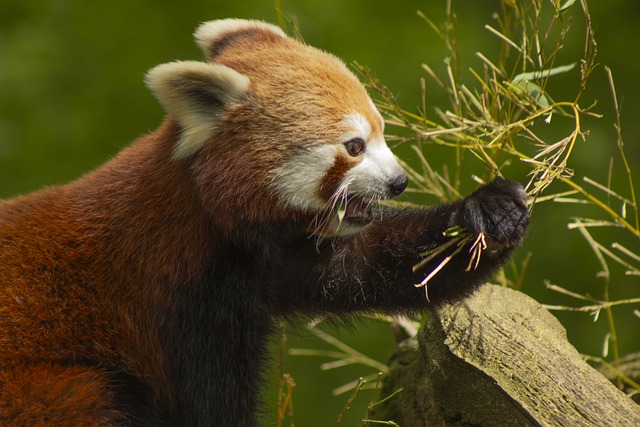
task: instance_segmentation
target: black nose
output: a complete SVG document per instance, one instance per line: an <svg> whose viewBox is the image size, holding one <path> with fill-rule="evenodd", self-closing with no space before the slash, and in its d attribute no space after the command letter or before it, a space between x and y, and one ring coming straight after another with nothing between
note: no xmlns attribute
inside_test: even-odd
<svg viewBox="0 0 640 427"><path fill-rule="evenodd" d="M394 178L389 185L390 192L392 198L402 193L405 189L407 187L408 181L406 174L402 173Z"/></svg>

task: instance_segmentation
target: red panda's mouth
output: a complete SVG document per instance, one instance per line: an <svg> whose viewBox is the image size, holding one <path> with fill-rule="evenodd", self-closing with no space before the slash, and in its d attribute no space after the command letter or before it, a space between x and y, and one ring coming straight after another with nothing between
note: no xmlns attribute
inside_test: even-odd
<svg viewBox="0 0 640 427"><path fill-rule="evenodd" d="M346 206L344 206L343 219L352 223L363 225L369 224L373 220L372 205L371 201L365 201L362 197L355 195L350 195L346 201Z"/></svg>

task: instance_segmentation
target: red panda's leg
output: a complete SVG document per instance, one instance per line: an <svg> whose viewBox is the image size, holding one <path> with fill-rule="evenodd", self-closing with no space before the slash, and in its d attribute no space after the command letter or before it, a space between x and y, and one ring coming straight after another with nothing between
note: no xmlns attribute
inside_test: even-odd
<svg viewBox="0 0 640 427"><path fill-rule="evenodd" d="M444 205L432 210L420 209L385 213L366 234L334 246L330 260L326 265L325 276L318 281L319 301L325 302L332 311L342 312L375 310L390 313L405 313L437 306L443 303L459 300L470 294L482 284L509 258L512 247L495 254L484 254L477 265L467 271L471 258L468 246L444 263L440 264L457 249L453 246L414 273L413 267L421 261L420 253L447 243L450 238L443 235L444 231L450 227L448 223L439 219L451 217L449 206ZM415 286L433 271L438 271L425 286Z"/></svg>
<svg viewBox="0 0 640 427"><path fill-rule="evenodd" d="M393 312L438 305L444 302L458 300L470 294L479 286L489 279L496 270L509 259L512 251L525 236L529 218L525 192L518 183L502 179L498 179L481 187L463 200L427 209L404 209L382 213L366 232L347 242L335 247L323 290L333 301L340 300L345 301L349 309L364 310L372 309ZM454 226L462 227L474 237L483 238L487 246L479 258L473 259L470 242L455 255L456 245L452 246L414 273L413 268L421 259L420 254L451 241L443 232ZM433 272L425 287L414 286ZM338 299L332 292L341 293L351 288L350 294Z"/></svg>
<svg viewBox="0 0 640 427"><path fill-rule="evenodd" d="M0 426L31 426L35 427L56 426L78 427L91 426L112 426L137 425L129 422L129 416L118 407L119 399L113 387L111 376L103 370L92 367L76 366L61 366L53 364L41 364L30 366L21 366L0 372Z"/></svg>
<svg viewBox="0 0 640 427"><path fill-rule="evenodd" d="M281 292L274 300L282 312L324 313L329 312L340 313L378 311L393 313L409 312L436 306L447 301L456 301L470 294L490 277L497 268L509 259L511 252L521 241L525 235L529 217L523 190L516 182L497 180L482 187L464 200L431 208L390 210L377 213L371 225L359 235L336 238L315 249L310 243L300 242L286 258L290 263L276 282L283 283L276 288ZM488 246L476 264L469 268L471 256L468 245L445 264L440 263L456 249L454 245L415 273L412 268L421 260L420 253L442 245L451 239L442 233L453 226L463 227L475 235L485 235ZM424 288L415 286L432 271L437 271Z"/></svg>

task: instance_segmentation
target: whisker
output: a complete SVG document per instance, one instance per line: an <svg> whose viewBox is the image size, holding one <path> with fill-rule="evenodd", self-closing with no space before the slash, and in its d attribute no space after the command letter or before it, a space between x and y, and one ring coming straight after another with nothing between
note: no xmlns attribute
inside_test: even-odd
<svg viewBox="0 0 640 427"><path fill-rule="evenodd" d="M348 197L348 187L353 182L353 177L342 182L334 193L329 199L328 208L316 215L313 220L314 228L312 235L317 235L321 239L322 231L329 225L331 218L340 202L346 204Z"/></svg>

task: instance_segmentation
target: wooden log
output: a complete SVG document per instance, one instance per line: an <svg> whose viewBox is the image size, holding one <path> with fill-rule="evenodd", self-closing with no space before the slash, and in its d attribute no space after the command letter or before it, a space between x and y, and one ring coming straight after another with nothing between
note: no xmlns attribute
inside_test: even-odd
<svg viewBox="0 0 640 427"><path fill-rule="evenodd" d="M618 360L617 366L613 365L602 360L598 360L595 366L598 371L600 372L613 383L619 383L625 393L631 394L632 399L637 403L640 404L640 393L634 383L632 387L632 385L623 381L619 381L619 377L623 376L637 384L640 384L640 352L628 354Z"/></svg>
<svg viewBox="0 0 640 427"><path fill-rule="evenodd" d="M586 362L567 340L565 330L557 319L532 298L511 289L487 285L470 298L456 305L447 305L430 317L417 336L402 343L391 361L391 372L383 387L383 397L403 386L404 391L388 401L375 415L377 419L393 420L403 427L416 427L440 425L451 426L640 426L640 407Z"/></svg>

